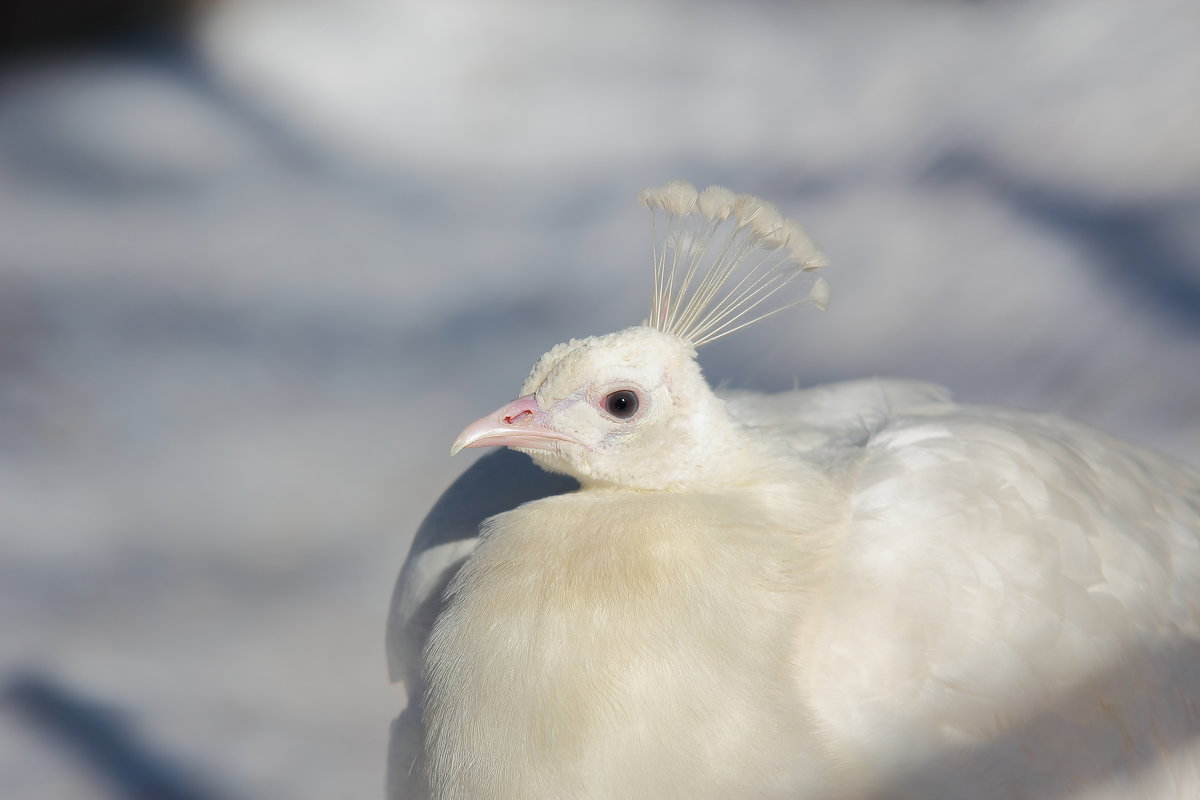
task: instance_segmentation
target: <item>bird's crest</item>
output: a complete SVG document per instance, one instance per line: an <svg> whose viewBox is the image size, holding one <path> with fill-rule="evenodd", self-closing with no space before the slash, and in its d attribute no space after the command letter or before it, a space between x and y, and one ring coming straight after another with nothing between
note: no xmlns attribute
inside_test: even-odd
<svg viewBox="0 0 1200 800"><path fill-rule="evenodd" d="M658 188L648 189L639 194L639 201L650 211L654 226L654 292L648 326L683 338L698 347L792 306L809 302L824 310L829 296L828 284L821 277L804 284L803 296L796 298L794 280L827 264L825 257L797 222L783 218L773 205L749 194L737 194L716 185L700 191L686 181L674 181ZM791 285L793 289L781 298L775 295Z"/></svg>

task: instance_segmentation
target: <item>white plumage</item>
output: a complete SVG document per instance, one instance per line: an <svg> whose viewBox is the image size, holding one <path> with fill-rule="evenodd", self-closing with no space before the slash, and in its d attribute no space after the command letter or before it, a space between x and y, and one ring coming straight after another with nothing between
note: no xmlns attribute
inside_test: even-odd
<svg viewBox="0 0 1200 800"><path fill-rule="evenodd" d="M660 222L651 315L646 325L556 346L536 364L518 399L465 429L454 446L511 445L578 483L535 472L508 455L483 458L448 491L421 528L398 585L388 632L393 675L407 684L413 702L393 728L389 795L452 800L583 798L788 798L1196 798L1200 789L1200 477L1185 466L1062 418L953 403L943 389L910 381L860 381L774 395L711 392L696 365L694 347L792 304L789 295L824 304L825 284L802 279L825 262L801 229L755 198L676 182L641 197Z"/></svg>

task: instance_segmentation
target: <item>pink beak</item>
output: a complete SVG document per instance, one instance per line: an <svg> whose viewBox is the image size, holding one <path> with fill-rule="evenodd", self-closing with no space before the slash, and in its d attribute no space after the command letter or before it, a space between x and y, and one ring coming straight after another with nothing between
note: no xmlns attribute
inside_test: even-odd
<svg viewBox="0 0 1200 800"><path fill-rule="evenodd" d="M451 456L468 447L509 446L547 450L555 449L554 441L576 442L573 438L553 430L546 421L546 414L539 407L534 395L530 394L508 403L494 412L471 423L459 433L451 448Z"/></svg>

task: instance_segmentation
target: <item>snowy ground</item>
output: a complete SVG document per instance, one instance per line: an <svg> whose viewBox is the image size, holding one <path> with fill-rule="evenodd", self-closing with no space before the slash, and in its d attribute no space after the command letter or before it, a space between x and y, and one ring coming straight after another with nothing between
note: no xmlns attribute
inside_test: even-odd
<svg viewBox="0 0 1200 800"><path fill-rule="evenodd" d="M403 704L403 690L387 683L381 637L392 582L420 517L467 461L446 454L460 425L512 397L533 361L552 343L640 321L648 302L649 224L633 193L676 176L762 194L805 223L833 259L831 311L800 310L708 347L702 358L711 379L765 390L874 373L943 381L960 397L1061 412L1200 463L1200 48L1200 7L1190 0L637 2L233 0L205 20L193 49L150 47L9 73L0 82L0 681L19 687L50 679L81 702L117 709L130 733L213 798L379 798L387 723ZM116 797L56 738L0 711L0 796L39 799Z"/></svg>

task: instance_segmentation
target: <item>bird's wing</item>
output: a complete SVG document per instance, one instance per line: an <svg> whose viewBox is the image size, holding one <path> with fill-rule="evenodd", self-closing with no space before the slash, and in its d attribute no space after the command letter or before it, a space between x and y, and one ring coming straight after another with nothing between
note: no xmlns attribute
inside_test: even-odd
<svg viewBox="0 0 1200 800"><path fill-rule="evenodd" d="M915 410L947 406L951 400L950 392L941 386L918 381L876 378L841 382L787 392L767 394L741 390L725 390L720 393L731 415L745 425L783 437L802 450L814 449L834 440L863 441L882 425L899 415Z"/></svg>
<svg viewBox="0 0 1200 800"><path fill-rule="evenodd" d="M572 479L548 473L533 465L525 455L504 449L485 455L464 472L440 497L419 527L394 589L387 625L386 640L390 676L395 681L403 681L410 691L419 684L422 651L434 620L441 609L444 589L477 543L480 523L487 518L532 500L573 490L578 486Z"/></svg>
<svg viewBox="0 0 1200 800"><path fill-rule="evenodd" d="M892 774L890 796L947 797L938 789L985 777L974 797L1200 797L1200 711L1200 476L1179 464L1066 420L991 409L952 407L894 418L873 434L864 448L852 491L852 512L837 561L827 578L820 620L801 633L798 680L835 752L848 763L905 766L904 778ZM1087 785L1115 769L1142 782L1136 792Z"/></svg>

